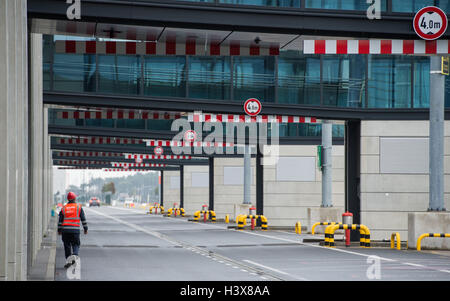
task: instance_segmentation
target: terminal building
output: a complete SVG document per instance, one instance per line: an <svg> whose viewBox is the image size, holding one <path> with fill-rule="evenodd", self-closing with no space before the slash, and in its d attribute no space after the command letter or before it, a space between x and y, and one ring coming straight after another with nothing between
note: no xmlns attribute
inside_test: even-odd
<svg viewBox="0 0 450 301"><path fill-rule="evenodd" d="M2 155L0 159L0 191L5 197L0 202L0 241L6 241L0 249L0 280L24 280L34 262L49 222L53 205L52 166L71 168L105 168L118 161L132 163L124 154L154 154L154 148L147 145L144 140L171 140L179 132L172 129L173 121L178 118L189 119L192 114L244 116L243 101L256 97L262 104L262 116L275 116L279 137L279 159L275 165L262 165L264 149L251 149L250 203L269 219L269 227L293 227L297 221L309 228L324 208L322 201L322 171L317 147L322 144L322 123L332 122L331 190L333 194L325 214L339 222L344 211L352 212L354 223L367 225L371 230L371 240L387 240L393 231L408 237L408 214L429 210L429 165L430 54L413 47L419 39L412 26L413 15L422 7L434 5L450 13L450 1L416 0L390 0L372 1L379 4L380 19L367 17L372 6L365 0L273 0L109 1L81 1L81 11L61 0L4 0L0 4L0 65L4 71L0 76ZM245 158L235 145L233 154L194 152L189 160L150 160L145 162L167 165L144 169L161 171L161 204L168 206L178 202L190 216L205 204L216 211L218 218L236 215L249 207L244 201ZM445 77L444 167L444 208L450 208L450 119L450 79ZM361 46L356 52L340 52L336 43L330 54L326 41L346 41L346 45L358 40L367 40L367 49ZM323 51L306 49L307 42L323 45ZM387 41L392 53L381 54L380 48ZM164 155L176 155L169 146L163 146ZM446 42L449 55L449 32L439 39ZM397 43L403 43L402 51L392 51Z"/></svg>

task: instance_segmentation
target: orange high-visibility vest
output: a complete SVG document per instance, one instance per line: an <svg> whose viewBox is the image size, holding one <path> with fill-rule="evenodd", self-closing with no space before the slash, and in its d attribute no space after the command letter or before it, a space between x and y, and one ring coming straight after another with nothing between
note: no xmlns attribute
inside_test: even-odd
<svg viewBox="0 0 450 301"><path fill-rule="evenodd" d="M80 215L81 211L81 205L74 203L68 203L63 207L62 212L64 216L64 220L62 224L63 227L80 227L81 223Z"/></svg>

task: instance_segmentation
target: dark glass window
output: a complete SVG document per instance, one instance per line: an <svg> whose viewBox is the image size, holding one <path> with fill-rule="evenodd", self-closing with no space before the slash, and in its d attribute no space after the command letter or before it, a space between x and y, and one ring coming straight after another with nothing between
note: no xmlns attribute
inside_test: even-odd
<svg viewBox="0 0 450 301"><path fill-rule="evenodd" d="M364 11L368 9L370 5L366 0L306 0L305 5L306 8L330 9L341 10L360 10ZM382 11L386 11L387 5L385 0L381 0L381 7Z"/></svg>
<svg viewBox="0 0 450 301"><path fill-rule="evenodd" d="M95 55L81 54L54 54L54 61L53 72L54 88L55 91L77 92L95 92L95 69L96 71Z"/></svg>
<svg viewBox="0 0 450 301"><path fill-rule="evenodd" d="M429 97L430 93L429 89L430 85L430 62L429 58L421 58L417 57L414 61L414 108L429 108Z"/></svg>
<svg viewBox="0 0 450 301"><path fill-rule="evenodd" d="M368 84L369 92L368 108L407 108L411 107L411 78L412 66L410 57L402 56L388 56L372 55L369 60L369 82Z"/></svg>
<svg viewBox="0 0 450 301"><path fill-rule="evenodd" d="M145 129L145 120L139 119L141 120L129 120L121 119L116 121L116 126L117 128L136 129Z"/></svg>
<svg viewBox="0 0 450 301"><path fill-rule="evenodd" d="M230 57L199 57L189 57L189 73L188 77L189 81L189 97L192 98L217 99L228 100L230 99L231 86Z"/></svg>
<svg viewBox="0 0 450 301"><path fill-rule="evenodd" d="M219 3L229 4L242 5L254 5L265 6L286 7L300 7L300 0L219 0Z"/></svg>
<svg viewBox="0 0 450 301"><path fill-rule="evenodd" d="M450 12L450 0L438 0L437 2L437 6L444 10L448 15Z"/></svg>
<svg viewBox="0 0 450 301"><path fill-rule="evenodd" d="M105 93L124 94L139 94L140 80L141 75L140 60L140 56L122 55L99 55L98 60L99 80L98 84L99 92Z"/></svg>
<svg viewBox="0 0 450 301"><path fill-rule="evenodd" d="M249 98L256 98L263 102L275 102L275 90L274 57L270 56L262 56L260 57L234 57L233 74L233 99L237 101L244 101Z"/></svg>
<svg viewBox="0 0 450 301"><path fill-rule="evenodd" d="M277 90L279 103L300 104L313 104L320 105L320 59L316 56L305 56L292 53L286 53L279 57L278 62L278 88ZM313 72L313 75L307 72Z"/></svg>
<svg viewBox="0 0 450 301"><path fill-rule="evenodd" d="M44 35L43 38L43 66L42 64L43 70L43 90L50 90L51 88L51 69L52 57L54 52L53 47L53 37L49 35Z"/></svg>
<svg viewBox="0 0 450 301"><path fill-rule="evenodd" d="M323 92L323 104L328 106L351 107L362 107L365 99L365 82L366 56L358 55L327 56L329 55L323 57L323 68L322 72Z"/></svg>
<svg viewBox="0 0 450 301"><path fill-rule="evenodd" d="M433 6L434 4L434 0L407 0L409 1L401 0L392 0L392 11L395 12L408 12L412 13L416 12L422 8L428 6Z"/></svg>
<svg viewBox="0 0 450 301"><path fill-rule="evenodd" d="M186 97L186 58L183 56L150 56L145 57L144 70L144 94L154 96L182 97Z"/></svg>

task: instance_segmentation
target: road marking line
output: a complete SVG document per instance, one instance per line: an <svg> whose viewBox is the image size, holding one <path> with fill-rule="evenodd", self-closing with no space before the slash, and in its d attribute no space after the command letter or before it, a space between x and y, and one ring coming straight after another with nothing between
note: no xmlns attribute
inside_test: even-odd
<svg viewBox="0 0 450 301"><path fill-rule="evenodd" d="M302 277L295 276L277 269L260 264L250 260L242 260L245 262L249 263L253 265L258 266L265 269L270 270L277 273L289 276L300 280L307 281L309 281L308 280Z"/></svg>
<svg viewBox="0 0 450 301"><path fill-rule="evenodd" d="M418 267L420 267L424 268L425 266L424 265L411 263L406 262L402 264Z"/></svg>

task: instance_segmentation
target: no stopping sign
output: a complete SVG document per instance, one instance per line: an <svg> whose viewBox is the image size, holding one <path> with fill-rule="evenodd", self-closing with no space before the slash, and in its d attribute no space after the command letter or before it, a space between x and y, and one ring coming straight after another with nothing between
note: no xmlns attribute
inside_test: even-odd
<svg viewBox="0 0 450 301"><path fill-rule="evenodd" d="M418 11L414 18L413 22L413 26L415 31L422 39L429 40L434 40L440 37L446 32L448 24L446 13L439 8L434 6L428 6Z"/></svg>

